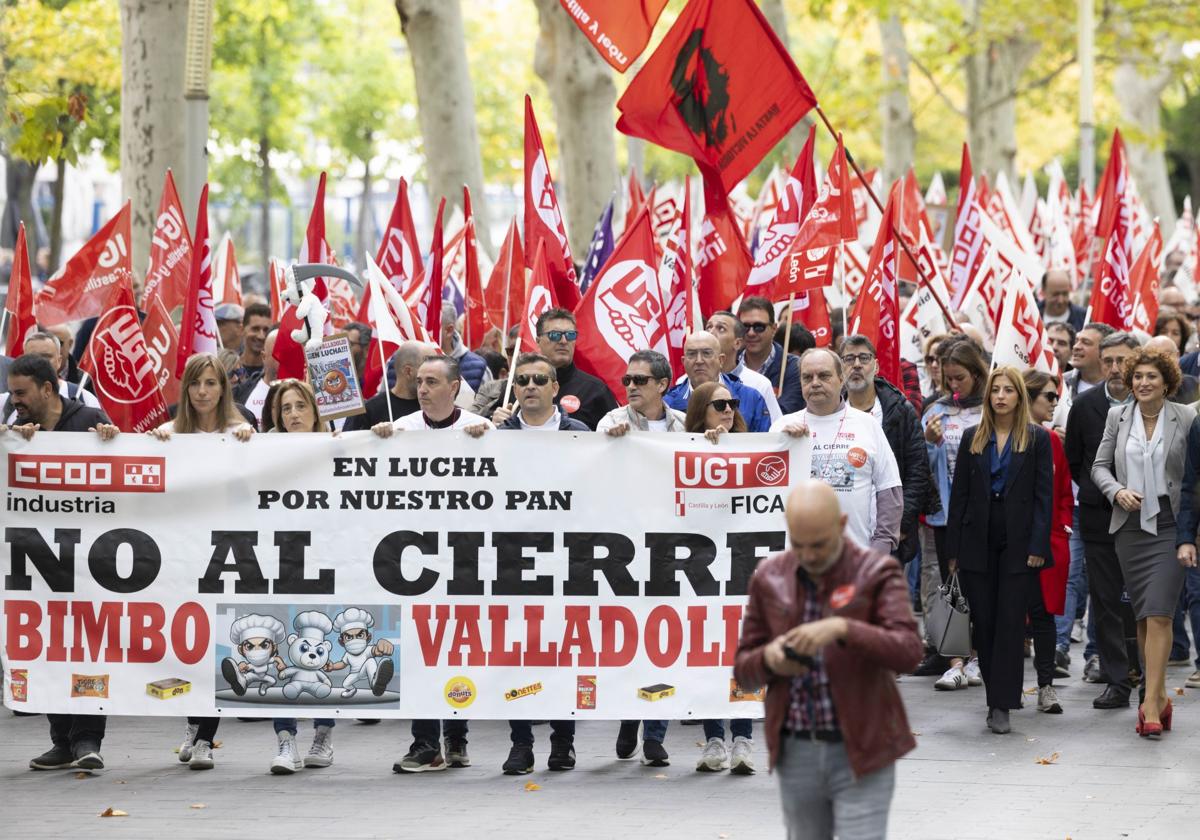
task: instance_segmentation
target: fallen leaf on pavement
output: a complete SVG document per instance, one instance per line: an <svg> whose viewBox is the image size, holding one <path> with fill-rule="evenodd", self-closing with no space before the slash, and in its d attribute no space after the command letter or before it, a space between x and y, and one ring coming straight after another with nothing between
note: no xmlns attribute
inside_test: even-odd
<svg viewBox="0 0 1200 840"><path fill-rule="evenodd" d="M669 777L665 774L657 774L652 778L663 780L667 779Z"/></svg>
<svg viewBox="0 0 1200 840"><path fill-rule="evenodd" d="M1185 696L1185 689L1182 687L1176 687L1175 692L1177 696Z"/></svg>
<svg viewBox="0 0 1200 840"><path fill-rule="evenodd" d="M537 791L541 789L539 785L533 782L527 782L524 787L525 791L530 792Z"/></svg>
<svg viewBox="0 0 1200 840"><path fill-rule="evenodd" d="M1037 694L1037 688L1036 686L1024 690L1023 693L1025 695L1029 695L1031 696Z"/></svg>
<svg viewBox="0 0 1200 840"><path fill-rule="evenodd" d="M85 779L90 778L90 774L83 771L79 771L74 774L76 779Z"/></svg>
<svg viewBox="0 0 1200 840"><path fill-rule="evenodd" d="M128 812L110 807L100 814L101 817L124 817L128 816Z"/></svg>
<svg viewBox="0 0 1200 840"><path fill-rule="evenodd" d="M194 803L190 805L190 808L195 809L203 809L207 807L205 803Z"/></svg>
<svg viewBox="0 0 1200 840"><path fill-rule="evenodd" d="M1055 752L1048 757L1037 758L1036 763L1040 765L1051 765L1056 763L1060 756L1059 752Z"/></svg>
<svg viewBox="0 0 1200 840"><path fill-rule="evenodd" d="M222 747L223 743L222 741L217 740L212 743L212 748L214 749L218 749Z"/></svg>

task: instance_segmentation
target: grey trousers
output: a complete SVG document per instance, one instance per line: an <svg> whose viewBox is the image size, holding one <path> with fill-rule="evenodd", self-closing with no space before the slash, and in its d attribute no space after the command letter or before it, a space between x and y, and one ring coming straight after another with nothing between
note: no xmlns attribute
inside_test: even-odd
<svg viewBox="0 0 1200 840"><path fill-rule="evenodd" d="M920 548L920 593L923 609L922 621L925 644L928 649L934 646L924 619L932 614L933 606L942 583L933 530L929 526L921 524L918 531Z"/></svg>
<svg viewBox="0 0 1200 840"><path fill-rule="evenodd" d="M778 777L788 840L831 840L836 836L840 840L881 840L887 835L887 822L895 781L895 769L893 765L856 779L850 767L844 744L802 740L784 737L781 743L781 755L774 769Z"/></svg>

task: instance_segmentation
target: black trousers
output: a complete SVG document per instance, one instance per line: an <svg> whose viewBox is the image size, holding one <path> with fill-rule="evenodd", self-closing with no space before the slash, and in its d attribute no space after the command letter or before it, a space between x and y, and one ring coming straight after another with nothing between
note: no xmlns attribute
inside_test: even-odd
<svg viewBox="0 0 1200 840"><path fill-rule="evenodd" d="M1126 624L1132 621L1132 607L1127 603L1123 603L1124 583L1114 544L1111 539L1100 540L1084 538L1084 545L1091 610L1094 616L1097 649L1104 681L1128 694L1132 687L1129 678L1129 657L1126 642Z"/></svg>
<svg viewBox="0 0 1200 840"><path fill-rule="evenodd" d="M215 737L221 719L218 717L188 717L188 724L198 724L199 728L195 741L207 741L211 746Z"/></svg>
<svg viewBox="0 0 1200 840"><path fill-rule="evenodd" d="M1051 685L1055 676L1056 627L1054 616L1049 613L1045 606L1039 574L1034 574L1034 585L1030 587L1028 611L1029 634L1033 640L1034 662L1039 687Z"/></svg>
<svg viewBox="0 0 1200 840"><path fill-rule="evenodd" d="M76 745L87 744L99 748L105 734L107 715L48 714L51 739L54 745L73 749Z"/></svg>
<svg viewBox="0 0 1200 840"><path fill-rule="evenodd" d="M427 720L413 720L411 727L411 734L415 741L421 741L433 746L439 746L443 732L447 739L465 741L468 730L468 721L463 719Z"/></svg>
<svg viewBox="0 0 1200 840"><path fill-rule="evenodd" d="M981 571L960 570L960 581L970 606L972 625L972 642L977 654L989 708L1012 710L1020 707L1023 684L1025 623L1031 600L1031 591L1039 587L1037 573L1032 570L1010 573L1004 569L1003 554L1007 544L1007 536L1004 531L1004 507L1002 501L992 501L989 513L987 568ZM994 528L991 523L1001 523Z"/></svg>

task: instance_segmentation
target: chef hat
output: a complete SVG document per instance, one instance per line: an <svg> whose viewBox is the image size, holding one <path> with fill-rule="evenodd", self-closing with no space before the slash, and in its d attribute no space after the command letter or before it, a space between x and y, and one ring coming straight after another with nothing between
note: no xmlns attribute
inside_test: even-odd
<svg viewBox="0 0 1200 840"><path fill-rule="evenodd" d="M369 629L374 625L374 619L370 612L357 608L351 607L338 614L334 620L334 627L339 635L348 630Z"/></svg>
<svg viewBox="0 0 1200 840"><path fill-rule="evenodd" d="M239 618L231 624L230 638L232 643L237 646L249 639L256 638L264 638L272 640L276 645L282 644L286 636L286 629L284 624L275 617L253 614Z"/></svg>
<svg viewBox="0 0 1200 840"><path fill-rule="evenodd" d="M317 611L306 611L297 615L292 623L297 635L319 642L333 629L332 622L324 613Z"/></svg>

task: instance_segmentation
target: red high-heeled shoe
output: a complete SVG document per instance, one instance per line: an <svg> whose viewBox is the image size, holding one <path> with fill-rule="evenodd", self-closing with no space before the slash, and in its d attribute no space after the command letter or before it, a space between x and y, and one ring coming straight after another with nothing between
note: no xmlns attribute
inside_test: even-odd
<svg viewBox="0 0 1200 840"><path fill-rule="evenodd" d="M1168 697L1166 704L1160 714L1160 717L1163 730L1170 731L1172 727L1173 708L1171 700Z"/></svg>

